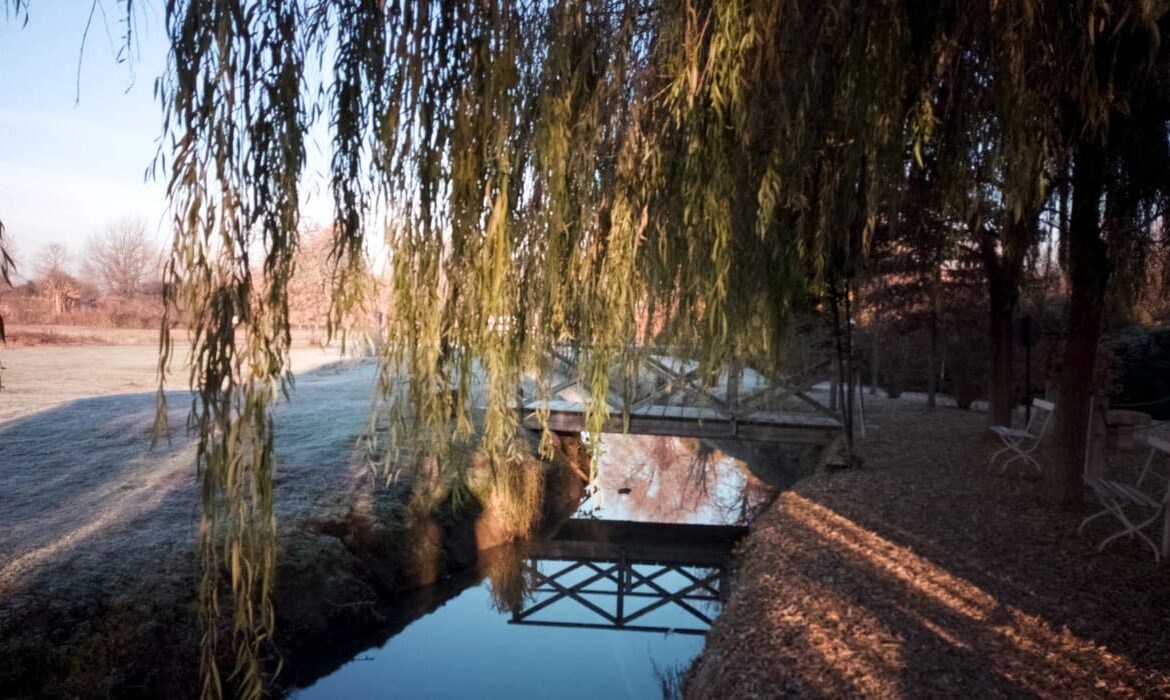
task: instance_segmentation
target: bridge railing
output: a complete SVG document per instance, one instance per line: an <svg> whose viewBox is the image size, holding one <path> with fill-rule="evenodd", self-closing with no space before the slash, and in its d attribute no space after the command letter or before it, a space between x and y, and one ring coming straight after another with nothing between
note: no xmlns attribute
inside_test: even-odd
<svg viewBox="0 0 1170 700"><path fill-rule="evenodd" d="M772 412L811 413L831 421L839 421L840 416L814 395L813 386L827 377L831 362L827 360L786 376L768 375L734 359L725 367L714 370L702 367L698 362L673 356L668 350L656 348L640 348L629 351L623 362L609 371L609 390L605 403L610 414L628 416L659 409L702 408L696 417L729 421L749 420L758 414ZM542 391L534 385L520 392L519 398L523 407L535 410L546 402L585 404L591 397L591 391L583 378L582 365L587 359L587 350L571 346L560 346L551 352L551 383Z"/></svg>

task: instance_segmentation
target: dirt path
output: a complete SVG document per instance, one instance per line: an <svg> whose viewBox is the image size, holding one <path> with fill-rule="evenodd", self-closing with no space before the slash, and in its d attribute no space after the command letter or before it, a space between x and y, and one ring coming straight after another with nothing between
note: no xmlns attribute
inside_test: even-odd
<svg viewBox="0 0 1170 700"><path fill-rule="evenodd" d="M946 408L930 415L913 403L884 400L871 405L871 436L861 444L865 468L812 477L780 497L757 522L743 547L735 592L708 636L707 647L690 672L687 696L699 698L1006 696L1081 697L1107 696L1170 697L1170 567L1154 565L1149 551L1123 543L1099 554L1094 547L1101 530L1082 537L1075 532L1083 514L1055 511L1038 503L1035 481L990 474L986 466L991 444L980 441L985 416ZM1136 456L1130 453L1117 468L1130 469Z"/></svg>

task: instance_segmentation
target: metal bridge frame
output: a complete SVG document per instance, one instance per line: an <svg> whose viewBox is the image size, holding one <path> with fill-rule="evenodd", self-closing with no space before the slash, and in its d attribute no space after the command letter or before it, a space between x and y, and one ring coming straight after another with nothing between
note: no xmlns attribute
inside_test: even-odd
<svg viewBox="0 0 1170 700"><path fill-rule="evenodd" d="M725 391L719 392L701 382L698 362L678 360L665 355L647 353L637 357L626 369L626 380L610 390L605 406L610 417L602 431L689 437L759 440L824 444L840 434L842 423L840 416L807 394L827 361L796 375L741 396L741 379L744 368L737 360L730 363ZM572 348L558 348L551 353L554 373L566 378L549 388L545 397L529 397L520 392L518 407L522 424L529 429L547 428L559 432L579 432L585 429L586 405L582 402L555 397L576 386L587 394L578 368L580 352ZM792 400L804 411L769 411L764 407ZM638 379L647 374L653 378L653 385L648 392L640 391Z"/></svg>
<svg viewBox="0 0 1170 700"><path fill-rule="evenodd" d="M526 565L526 572L536 585L532 592L537 599L527 607L513 609L511 624L703 635L711 625L712 618L691 603L722 603L725 598L726 567L711 568L705 566L674 563L638 562L626 558L624 551L617 561L531 559ZM535 615L561 600L569 600L596 615L600 622L579 622L531 619ZM700 626L672 628L635 623L646 614L672 604L685 612ZM658 580L670 573L680 574L685 582L676 590L670 590ZM539 570L540 561L561 561L567 564L549 575ZM584 596L611 598L611 610ZM564 578L581 571L588 575L574 583L563 583ZM638 568L654 567L646 571Z"/></svg>

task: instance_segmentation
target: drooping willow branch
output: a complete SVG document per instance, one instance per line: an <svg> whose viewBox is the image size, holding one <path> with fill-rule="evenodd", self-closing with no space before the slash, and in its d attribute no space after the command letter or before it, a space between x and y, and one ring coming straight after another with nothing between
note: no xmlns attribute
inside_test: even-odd
<svg viewBox="0 0 1170 700"><path fill-rule="evenodd" d="M273 631L270 596L274 557L272 406L289 384L287 286L296 247L304 133L320 108L328 120L333 149L330 167L338 282L331 325L362 301L352 274L381 215L388 247L392 307L382 333L376 426L385 426L387 465L398 463L405 447L421 445L441 458L451 434L478 432L481 447L502 470L517 450L516 388L529 375L547 392L553 345L570 341L582 349L588 427L600 431L614 367L630 364L632 346L671 346L715 367L734 354L779 367L792 318L813 310L831 272L854 274L902 164L908 60L904 4L898 0L847 2L526 1L368 0L340 3L262 0L169 0L166 20L173 53L160 90L166 116L168 182L176 235L166 278L167 321L188 323L193 344L191 379L204 505L201 530L204 694L218 695L220 587L230 591L232 682L250 696L260 692L262 643ZM164 368L173 346L164 329Z"/></svg>
<svg viewBox="0 0 1170 700"><path fill-rule="evenodd" d="M287 286L297 239L299 190L308 113L303 97L304 39L299 33L303 12L291 2L261 13L227 0L167 4L167 27L172 46L167 78L161 85L166 133L170 140L168 192L176 235L165 275L161 373L165 372L173 350L170 322L185 322L192 341L190 383L194 396L190 420L198 435L197 461L202 491L200 604L202 637L203 696L221 694L218 655L221 571L226 569L234 659L232 682L242 697L258 697L263 691L259 646L273 630L272 591L275 555L275 518L273 504L273 403L292 384L288 368L289 336ZM164 396L160 390L160 420L167 418Z"/></svg>
<svg viewBox="0 0 1170 700"><path fill-rule="evenodd" d="M15 263L8 251L10 241L5 238L6 230L2 221L0 221L0 288L9 288L12 286L11 281L11 276L15 271ZM6 343L6 338L3 316L0 316L0 343ZM3 367L0 365L0 389L3 389L2 377Z"/></svg>

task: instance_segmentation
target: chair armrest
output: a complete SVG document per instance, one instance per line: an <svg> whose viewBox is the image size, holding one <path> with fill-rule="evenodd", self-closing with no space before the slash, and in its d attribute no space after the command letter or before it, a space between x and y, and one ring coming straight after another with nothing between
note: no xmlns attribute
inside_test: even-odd
<svg viewBox="0 0 1170 700"><path fill-rule="evenodd" d="M1085 480L1102 500L1112 500L1119 503L1123 502L1133 505L1156 509L1162 506L1150 496L1132 484L1104 479L1093 478Z"/></svg>
<svg viewBox="0 0 1170 700"><path fill-rule="evenodd" d="M1035 435L1025 430L1014 428L1007 426L991 426L990 430L1001 437L1022 438L1035 438Z"/></svg>

